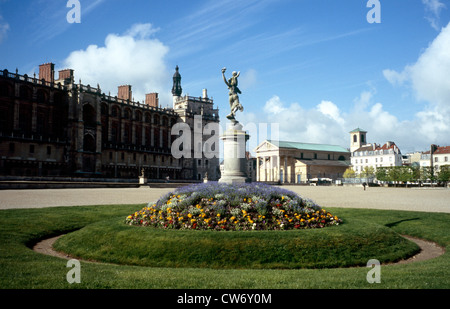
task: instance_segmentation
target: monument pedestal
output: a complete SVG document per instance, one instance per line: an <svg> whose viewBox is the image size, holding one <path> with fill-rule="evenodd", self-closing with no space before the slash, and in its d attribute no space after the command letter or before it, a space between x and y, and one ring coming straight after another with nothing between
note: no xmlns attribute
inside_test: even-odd
<svg viewBox="0 0 450 309"><path fill-rule="evenodd" d="M223 146L224 152L224 169L221 178L219 179L219 183L244 183L247 179L247 169L246 146L249 136L246 132L242 130L243 126L239 123L235 121L227 124L227 129L221 137L220 137L224 144Z"/></svg>

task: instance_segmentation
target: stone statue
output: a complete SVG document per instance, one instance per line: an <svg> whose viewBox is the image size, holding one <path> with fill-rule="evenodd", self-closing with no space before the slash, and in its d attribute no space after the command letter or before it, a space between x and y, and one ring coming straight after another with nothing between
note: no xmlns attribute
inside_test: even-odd
<svg viewBox="0 0 450 309"><path fill-rule="evenodd" d="M229 80L226 79L225 74L226 68L222 68L222 74L224 81L227 86L229 90L229 100L231 113L226 117L231 120L236 122L235 117L236 111L239 110L242 112L244 108L243 107L239 101L239 96L237 95L242 93L241 92L238 87L238 78L240 74L240 72L233 71L232 76Z"/></svg>

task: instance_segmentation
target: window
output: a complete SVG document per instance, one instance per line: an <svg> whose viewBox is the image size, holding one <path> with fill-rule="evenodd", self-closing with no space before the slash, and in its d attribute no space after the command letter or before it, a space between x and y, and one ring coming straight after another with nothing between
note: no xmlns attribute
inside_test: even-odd
<svg viewBox="0 0 450 309"><path fill-rule="evenodd" d="M16 152L15 151L15 144L14 143L10 143L9 146L9 151L12 153Z"/></svg>
<svg viewBox="0 0 450 309"><path fill-rule="evenodd" d="M356 143L357 141L357 137L355 134L353 137L353 142Z"/></svg>
<svg viewBox="0 0 450 309"><path fill-rule="evenodd" d="M51 155L51 146L47 146L47 155Z"/></svg>
<svg viewBox="0 0 450 309"><path fill-rule="evenodd" d="M436 157L435 158L434 162L438 162L439 160L438 159L440 158Z"/></svg>
<svg viewBox="0 0 450 309"><path fill-rule="evenodd" d="M197 165L200 166L202 165L202 160L200 159L198 159Z"/></svg>
<svg viewBox="0 0 450 309"><path fill-rule="evenodd" d="M29 150L30 153L34 153L35 151L35 146L34 145L30 145Z"/></svg>
<svg viewBox="0 0 450 309"><path fill-rule="evenodd" d="M109 159L112 160L113 156L112 152L109 152Z"/></svg>
<svg viewBox="0 0 450 309"><path fill-rule="evenodd" d="M448 156L444 157L444 161L447 162L448 162L448 157L446 157Z"/></svg>

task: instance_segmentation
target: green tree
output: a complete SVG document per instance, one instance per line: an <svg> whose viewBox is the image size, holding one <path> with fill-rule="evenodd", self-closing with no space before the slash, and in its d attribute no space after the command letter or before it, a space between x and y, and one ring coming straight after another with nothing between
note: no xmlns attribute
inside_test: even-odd
<svg viewBox="0 0 450 309"><path fill-rule="evenodd" d="M363 170L360 175L361 178L373 178L375 175L375 169L371 166L365 166Z"/></svg>
<svg viewBox="0 0 450 309"><path fill-rule="evenodd" d="M354 170L350 167L348 168L347 168L343 175L343 177L347 179L348 178L355 178L356 176L356 174Z"/></svg>
<svg viewBox="0 0 450 309"><path fill-rule="evenodd" d="M375 173L375 176L378 181L389 181L388 178L388 172L386 167L378 167Z"/></svg>
<svg viewBox="0 0 450 309"><path fill-rule="evenodd" d="M420 178L422 181L426 181L431 180L431 181L435 179L434 175L432 174L433 170L432 168L428 167L422 167L421 169Z"/></svg>
<svg viewBox="0 0 450 309"><path fill-rule="evenodd" d="M443 165L442 167L441 165L437 178L438 180L445 183L446 185L450 180L450 165Z"/></svg>

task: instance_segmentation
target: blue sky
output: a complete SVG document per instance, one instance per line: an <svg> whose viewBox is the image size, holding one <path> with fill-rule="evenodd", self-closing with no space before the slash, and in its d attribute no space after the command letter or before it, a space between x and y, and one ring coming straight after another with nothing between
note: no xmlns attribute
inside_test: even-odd
<svg viewBox="0 0 450 309"><path fill-rule="evenodd" d="M204 87L220 109L223 122L228 111L228 92L221 76L221 67L227 67L227 77L234 71L240 71L241 101L246 109L236 117L243 123L279 123L279 139L303 142L334 144L349 147L349 131L359 127L368 131L368 141L382 144L393 140L403 152L428 150L430 143L450 146L450 0L381 0L381 23L368 23L367 18L367 0L261 0L221 1L192 0L188 1L160 0L81 0L81 23L68 24L66 17L71 8L66 8L67 0L0 0L0 69L18 70L22 74L33 74L41 63L54 62L57 70L70 67L75 70L76 80L81 79L83 84L100 85L103 92L115 95L119 85L131 83L135 100L142 101L145 93L159 92L161 106L171 106L171 80L176 64L180 67L184 95L200 96ZM258 138L252 138L252 147L262 141Z"/></svg>

